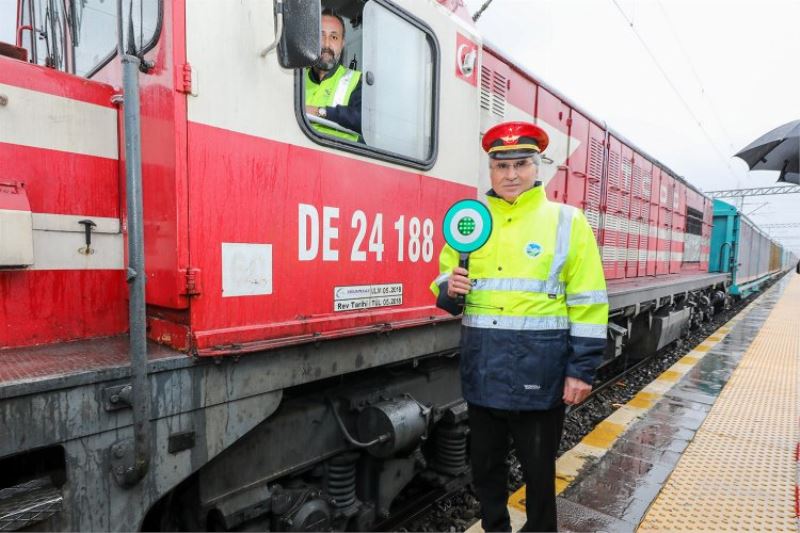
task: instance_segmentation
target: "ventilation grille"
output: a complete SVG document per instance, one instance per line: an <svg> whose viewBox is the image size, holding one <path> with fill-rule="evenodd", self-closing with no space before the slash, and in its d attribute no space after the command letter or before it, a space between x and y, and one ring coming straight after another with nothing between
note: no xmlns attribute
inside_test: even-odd
<svg viewBox="0 0 800 533"><path fill-rule="evenodd" d="M645 198L644 191L643 172L640 166L634 164L632 172L633 172L633 184L632 182L633 191L632 191L635 196L639 198Z"/></svg>
<svg viewBox="0 0 800 533"><path fill-rule="evenodd" d="M594 138L592 138L590 144L590 159L588 172L591 178L602 179L603 154L603 148L601 142Z"/></svg>
<svg viewBox="0 0 800 533"><path fill-rule="evenodd" d="M481 66L481 88L480 103L482 108L501 118L505 117L506 99L508 84L508 79L501 74L485 66Z"/></svg>
<svg viewBox="0 0 800 533"><path fill-rule="evenodd" d="M609 186L620 190L621 183L620 174L620 157L617 152L609 151L609 165L608 169L609 175L608 182Z"/></svg>
<svg viewBox="0 0 800 533"><path fill-rule="evenodd" d="M590 156L588 172L588 186L586 202L586 209L592 209L599 210L601 199L601 183L603 163L603 145L596 139L591 137L590 146Z"/></svg>
<svg viewBox="0 0 800 533"><path fill-rule="evenodd" d="M631 164L628 160L622 162L622 183L621 188L624 192L628 193L632 192L632 169Z"/></svg>
<svg viewBox="0 0 800 533"><path fill-rule="evenodd" d="M492 71L485 66L481 66L481 81L480 104L482 109L489 110L491 109L492 95L491 87L492 77Z"/></svg>
<svg viewBox="0 0 800 533"><path fill-rule="evenodd" d="M652 197L652 176L647 174L643 175L643 188L642 192L643 198L650 202Z"/></svg>

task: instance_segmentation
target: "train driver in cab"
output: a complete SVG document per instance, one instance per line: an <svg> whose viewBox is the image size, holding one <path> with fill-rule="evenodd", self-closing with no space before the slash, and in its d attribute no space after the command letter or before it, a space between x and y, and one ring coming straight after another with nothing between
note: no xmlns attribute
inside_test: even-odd
<svg viewBox="0 0 800 533"><path fill-rule="evenodd" d="M608 303L602 263L592 229L580 209L547 200L543 184L537 180L540 154L548 145L548 134L541 128L528 122L507 122L488 129L481 144L489 157L491 188L486 197L494 228L485 246L470 255L468 269L459 267L459 253L446 244L440 255L440 274L431 286L439 307L455 315L463 311L460 354L462 394L468 405L471 445L470 460L485 531L511 531L507 491L509 439L513 441L527 487L526 504L527 522L521 531L554 531L557 527L555 491L555 461L561 437L566 405L580 404L591 392L594 375L606 345ZM467 298L463 309L456 303L459 293Z"/></svg>
<svg viewBox="0 0 800 533"><path fill-rule="evenodd" d="M327 136L358 142L361 136L361 72L347 68L341 64L342 55L345 39L345 27L344 20L329 8L322 11L320 44L321 48L319 61L315 66L305 69L304 75L305 89L305 112L315 131ZM327 120L335 124L326 124Z"/></svg>

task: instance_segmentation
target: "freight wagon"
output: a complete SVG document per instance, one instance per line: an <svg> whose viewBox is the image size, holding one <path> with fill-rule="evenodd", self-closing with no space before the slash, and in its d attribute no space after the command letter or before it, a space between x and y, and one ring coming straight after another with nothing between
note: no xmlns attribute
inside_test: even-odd
<svg viewBox="0 0 800 533"><path fill-rule="evenodd" d="M331 0L323 3L345 18L345 63L363 72L361 142L322 133L304 110L304 68L317 62L321 4L317 1L123 0L119 16L114 2L19 0L17 46L0 45L0 471L0 529L91 530L173 529L370 530L391 514L410 483L446 489L468 483L466 409L460 395L457 349L460 323L436 309L427 287L436 274L442 215L456 199L481 196L488 187L488 163L477 147L481 132L502 120L532 120L548 131L552 142L540 171L551 199L584 208L601 248L611 304L607 358L630 352L639 357L664 347L724 304L729 272L707 272L713 209L709 197L483 40L457 0ZM129 348L129 333L147 327L147 360ZM146 282L141 318L128 308L143 277ZM143 267L133 268L136 258L136 227L143 228ZM132 202L141 187L142 205Z"/></svg>
<svg viewBox="0 0 800 533"><path fill-rule="evenodd" d="M725 272L731 274L730 294L739 297L743 297L760 290L761 286L777 274L791 269L796 263L796 257L756 226L754 222L734 206L720 200L714 200L714 220L711 245L710 272Z"/></svg>

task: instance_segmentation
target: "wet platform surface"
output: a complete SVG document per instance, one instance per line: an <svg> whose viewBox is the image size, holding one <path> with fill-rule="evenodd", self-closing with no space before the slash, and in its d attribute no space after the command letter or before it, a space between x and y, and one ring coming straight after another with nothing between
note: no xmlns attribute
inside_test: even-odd
<svg viewBox="0 0 800 533"><path fill-rule="evenodd" d="M789 274L671 367L558 459L556 466L559 521L560 531L608 531L612 532L668 530L797 530L795 505L798 417L797 395L800 348L800 276ZM513 530L517 531L525 521L525 487L508 498ZM758 368L778 369L772 381ZM764 410L780 414L778 420L760 415ZM767 457L760 466L749 460L754 458ZM478 522L467 531L482 531ZM764 446L770 447L774 454L764 454ZM770 485L774 492L763 491L763 485ZM757 481L759 475L772 481ZM760 379L746 379L756 373Z"/></svg>
<svg viewBox="0 0 800 533"><path fill-rule="evenodd" d="M560 529L573 531L696 530L796 530L795 493L797 426L797 364L800 342L800 277L789 275L747 308L718 342L704 344L695 349L705 353L680 379L676 379L644 416L632 422L597 460L586 465L558 497ZM761 347L767 336L775 337L778 330L788 337L777 347ZM763 489L759 476L769 478L772 492ZM773 367L774 372L760 372L763 366ZM742 455L760 456L749 462ZM754 444L759 451L744 449Z"/></svg>

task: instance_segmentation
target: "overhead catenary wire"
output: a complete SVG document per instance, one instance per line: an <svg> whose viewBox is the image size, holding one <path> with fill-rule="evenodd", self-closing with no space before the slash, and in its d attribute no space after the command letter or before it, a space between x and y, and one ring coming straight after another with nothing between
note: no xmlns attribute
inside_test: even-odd
<svg viewBox="0 0 800 533"><path fill-rule="evenodd" d="M494 0L486 0L483 4L475 13L472 18L474 22L478 22L477 21L493 1Z"/></svg>
<svg viewBox="0 0 800 533"><path fill-rule="evenodd" d="M725 127L721 118L712 99L707 97L705 85L695 67L691 57L679 36L661 0L656 0L665 21L687 64L699 87L701 95L708 105L722 133L726 138L729 148L733 151L735 151L732 138Z"/></svg>
<svg viewBox="0 0 800 533"><path fill-rule="evenodd" d="M628 24L630 28L654 64L676 96L686 111L699 128L714 151L732 174L732 176L737 174L731 165L728 157L723 154L703 124L675 84L647 43L638 31L634 23L628 16L619 4L617 0L610 0L618 10L620 14Z"/></svg>
<svg viewBox="0 0 800 533"><path fill-rule="evenodd" d="M770 202L764 202L758 206L747 213L744 213L749 216L752 215L762 208L770 204L768 203Z"/></svg>

